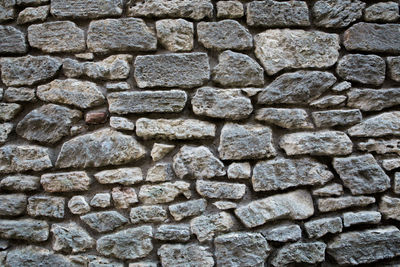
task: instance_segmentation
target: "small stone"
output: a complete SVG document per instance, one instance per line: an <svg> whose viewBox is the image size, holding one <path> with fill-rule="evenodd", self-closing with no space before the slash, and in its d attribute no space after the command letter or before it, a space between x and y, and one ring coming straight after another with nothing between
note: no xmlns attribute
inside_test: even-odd
<svg viewBox="0 0 400 267"><path fill-rule="evenodd" d="M49 0L16 0L16 4L19 5L36 5L45 4L49 2Z"/></svg>
<svg viewBox="0 0 400 267"><path fill-rule="evenodd" d="M141 168L137 167L132 167L130 168L120 168L111 170L107 170L99 172L94 174L94 176L100 184L113 184L118 183L124 185L132 185L137 183L143 181L143 176Z"/></svg>
<svg viewBox="0 0 400 267"><path fill-rule="evenodd" d="M364 17L365 21L377 21L390 22L398 20L399 16L399 4L395 2L381 2L374 4L365 9L364 13Z"/></svg>
<svg viewBox="0 0 400 267"><path fill-rule="evenodd" d="M334 234L342 232L343 227L342 223L342 219L339 217L330 217L328 218L315 219L304 223L304 226L309 238L319 238L329 233Z"/></svg>
<svg viewBox="0 0 400 267"><path fill-rule="evenodd" d="M347 94L348 96L347 106L361 109L363 111L378 111L386 108L395 106L400 104L400 88L380 89L379 90L371 89L360 88L360 89L355 88L350 90Z"/></svg>
<svg viewBox="0 0 400 267"><path fill-rule="evenodd" d="M19 174L15 174L17 175L12 175L4 177L0 182L0 188L4 190L17 191L34 191L39 189L40 187L40 177L38 176L27 175Z"/></svg>
<svg viewBox="0 0 400 267"><path fill-rule="evenodd" d="M340 95L328 95L313 101L310 104L311 107L324 108L329 108L337 106L343 106L347 98L346 96Z"/></svg>
<svg viewBox="0 0 400 267"><path fill-rule="evenodd" d="M185 196L186 198L190 198L191 196L190 188L190 184L182 181L177 181L173 183L169 182L155 185L145 185L141 186L139 193L139 200L145 204L156 204L172 202L177 196L181 194Z"/></svg>
<svg viewBox="0 0 400 267"><path fill-rule="evenodd" d="M130 90L131 88L131 86L126 82L110 82L105 84L106 89L110 91L117 91L121 90L125 91L126 90Z"/></svg>
<svg viewBox="0 0 400 267"><path fill-rule="evenodd" d="M381 200L379 204L379 210L382 214L385 219L392 219L400 221L400 207L399 209L400 203L400 198L395 198L385 195L381 198Z"/></svg>
<svg viewBox="0 0 400 267"><path fill-rule="evenodd" d="M146 180L146 181L153 182L163 182L172 180L174 177L174 173L172 168L172 164L168 163L158 163L149 169L147 173Z"/></svg>
<svg viewBox="0 0 400 267"><path fill-rule="evenodd" d="M357 148L362 151L375 152L378 154L396 153L400 156L400 140L398 139L391 139L387 140L377 139L368 139L368 141L364 142L360 142L357 144Z"/></svg>
<svg viewBox="0 0 400 267"><path fill-rule="evenodd" d="M54 242L52 247L54 251L73 252L71 253L83 252L92 248L95 244L95 240L81 227L72 221L71 223L65 224L52 224L51 231L53 235Z"/></svg>
<svg viewBox="0 0 400 267"><path fill-rule="evenodd" d="M266 229L261 230L261 232L266 239L270 241L281 242L286 242L295 241L299 240L302 236L302 231L299 225L295 224L286 224L282 225L276 226L266 228Z"/></svg>
<svg viewBox="0 0 400 267"><path fill-rule="evenodd" d="M14 53L19 54L23 54L27 52L27 46L26 41L25 34L19 30L11 26L0 26L0 38L2 41L0 44L0 54Z"/></svg>
<svg viewBox="0 0 400 267"><path fill-rule="evenodd" d="M357 124L353 126L347 130L348 134L353 137L376 137L388 135L400 135L400 112L396 111L387 112L368 118Z"/></svg>
<svg viewBox="0 0 400 267"><path fill-rule="evenodd" d="M77 58L87 60L93 60L94 58L94 54L90 52L86 53L80 53L73 55Z"/></svg>
<svg viewBox="0 0 400 267"><path fill-rule="evenodd" d="M4 0L0 2L0 22L4 22L5 21L14 19L15 13L15 9L14 7L16 3L15 4L15 0Z"/></svg>
<svg viewBox="0 0 400 267"><path fill-rule="evenodd" d="M394 186L393 190L396 194L400 194L400 172L396 172L395 175L394 182Z"/></svg>
<svg viewBox="0 0 400 267"><path fill-rule="evenodd" d="M213 267L214 263L213 254L209 252L207 247L200 246L196 244L189 244L185 245L179 244L164 244L158 249L157 253L160 258L162 266L166 267L187 266L192 266Z"/></svg>
<svg viewBox="0 0 400 267"><path fill-rule="evenodd" d="M393 170L399 168L400 168L400 158L394 158L390 159L385 159L381 161L381 163L382 167L386 170ZM0 184L1 186L1 182Z"/></svg>
<svg viewBox="0 0 400 267"><path fill-rule="evenodd" d="M234 225L233 216L226 212L221 212L219 213L215 213L207 215L203 215L198 217L193 218L190 222L191 231L196 235L198 240L201 242L212 239L215 235L222 232L226 232L232 229L233 225Z"/></svg>
<svg viewBox="0 0 400 267"><path fill-rule="evenodd" d="M176 221L179 221L185 218L193 216L197 216L204 212L206 208L208 202L204 199L195 199L197 200L192 200L172 205L169 206L169 210L171 214Z"/></svg>
<svg viewBox="0 0 400 267"><path fill-rule="evenodd" d="M110 127L117 130L126 130L133 131L135 127L135 123L130 120L126 118L122 117L111 116L110 119Z"/></svg>
<svg viewBox="0 0 400 267"><path fill-rule="evenodd" d="M190 226L185 224L177 225L169 225L166 224L159 226L156 231L154 237L159 240L166 241L179 241L184 242L189 240L191 235Z"/></svg>
<svg viewBox="0 0 400 267"><path fill-rule="evenodd" d="M60 219L64 218L64 214L65 198L63 197L59 197L40 195L35 195L28 198L27 213L31 216L43 216L47 217Z"/></svg>
<svg viewBox="0 0 400 267"><path fill-rule="evenodd" d="M193 97L191 102L193 110L196 115L202 116L206 116L216 118L220 118L236 120L247 118L251 113L253 109L250 99L244 96L239 89L215 89L211 87L203 87L198 89Z"/></svg>
<svg viewBox="0 0 400 267"><path fill-rule="evenodd" d="M322 212L326 212L339 210L344 209L351 207L362 207L367 206L370 204L375 203L375 198L373 197L359 196L342 196L344 197L332 198L326 198L318 199L317 203L318 209Z"/></svg>
<svg viewBox="0 0 400 267"><path fill-rule="evenodd" d="M18 88L12 87L8 87L4 92L4 99L8 102L32 102L36 101L35 89L30 88L26 87L16 87Z"/></svg>
<svg viewBox="0 0 400 267"><path fill-rule="evenodd" d="M146 261L145 263L144 261L142 262L129 263L128 267L156 267L158 266L156 262L150 262ZM123 267L123 265L120 266L121 267ZM120 267L119 266L115 266L118 267Z"/></svg>
<svg viewBox="0 0 400 267"><path fill-rule="evenodd" d="M319 188L312 191L312 195L322 197L336 196L340 196L343 195L343 187L341 184L335 183L331 183Z"/></svg>
<svg viewBox="0 0 400 267"><path fill-rule="evenodd" d="M264 71L262 67L253 59L247 55L239 53L234 52L230 50L227 50L218 55L218 59L219 63L213 68L212 73L212 80L217 83L225 87L231 87L262 86L264 83Z"/></svg>
<svg viewBox="0 0 400 267"><path fill-rule="evenodd" d="M39 146L23 145L9 145L0 147L0 173L7 173L22 172L31 170L35 171L39 171L50 168L53 166L50 158L49 151L47 148Z"/></svg>
<svg viewBox="0 0 400 267"><path fill-rule="evenodd" d="M388 73L390 78L395 81L400 82L400 56L396 57L388 57L386 58L388 69Z"/></svg>
<svg viewBox="0 0 400 267"><path fill-rule="evenodd" d="M331 88L332 91L337 92L342 92L347 90L351 88L352 86L353 85L349 82L346 81L342 82L341 82L335 85Z"/></svg>
<svg viewBox="0 0 400 267"><path fill-rule="evenodd" d="M100 208L105 208L111 206L111 197L110 193L98 193L94 195L90 202L90 206Z"/></svg>
<svg viewBox="0 0 400 267"><path fill-rule="evenodd" d="M231 1L218 1L217 4L217 18L239 18L244 16L244 10L243 5L240 1L236 1L235 0Z"/></svg>
<svg viewBox="0 0 400 267"><path fill-rule="evenodd" d="M357 212L345 212L343 215L343 222L345 227L349 227L353 225L360 224L379 224L381 221L381 213L376 211L361 211Z"/></svg>
<svg viewBox="0 0 400 267"><path fill-rule="evenodd" d="M251 167L249 163L248 162L244 162L242 163L231 163L228 168L227 173L227 175L229 179L247 179L251 177Z"/></svg>
<svg viewBox="0 0 400 267"><path fill-rule="evenodd" d="M22 110L22 106L18 104L14 103L0 103L0 120L5 121L9 121L16 117L17 114Z"/></svg>
<svg viewBox="0 0 400 267"><path fill-rule="evenodd" d="M175 145L164 144L160 143L154 143L151 152L151 156L153 160L154 161L158 161L162 159L170 152L175 148Z"/></svg>
<svg viewBox="0 0 400 267"><path fill-rule="evenodd" d="M13 124L11 123L4 123L0 124L0 144L2 144L6 142L13 129Z"/></svg>
<svg viewBox="0 0 400 267"><path fill-rule="evenodd" d="M53 173L43 174L40 181L45 191L50 192L60 192L81 191L88 191L91 183L91 179L86 172L80 171L76 171L74 172Z"/></svg>
<svg viewBox="0 0 400 267"><path fill-rule="evenodd" d="M23 24L37 22L42 22L46 20L48 16L50 8L49 4L44 6L34 7L30 7L26 8L19 13L18 16L17 20L17 24Z"/></svg>
<svg viewBox="0 0 400 267"><path fill-rule="evenodd" d="M207 53L194 52L196 53L174 53L155 55L137 56L134 63L135 69L134 75L138 88L157 87L168 87L191 88L201 86L210 79L210 69Z"/></svg>
<svg viewBox="0 0 400 267"><path fill-rule="evenodd" d="M114 187L111 192L114 205L117 209L126 209L130 207L130 205L138 202L138 200L136 192L134 188L128 187Z"/></svg>
<svg viewBox="0 0 400 267"><path fill-rule="evenodd" d="M0 216L15 216L23 214L25 212L27 204L27 196L24 194L0 194Z"/></svg>
<svg viewBox="0 0 400 267"><path fill-rule="evenodd" d="M0 220L0 237L7 239L13 239L24 240L34 242L39 242L46 241L49 236L49 226L47 222L42 220L24 219L17 220Z"/></svg>
<svg viewBox="0 0 400 267"><path fill-rule="evenodd" d="M90 207L86 200L84 196L73 196L68 202L68 207L73 215L74 214L80 215L88 213L90 211Z"/></svg>
<svg viewBox="0 0 400 267"><path fill-rule="evenodd" d="M86 124L102 124L106 122L108 118L108 114L106 110L102 109L98 110L96 110L90 111L85 114L85 120Z"/></svg>
<svg viewBox="0 0 400 267"><path fill-rule="evenodd" d="M182 19L165 19L156 21L156 30L158 39L163 46L168 50L173 52L190 51L193 49L193 44L194 32L193 23Z"/></svg>
<svg viewBox="0 0 400 267"><path fill-rule="evenodd" d="M166 221L168 217L167 216L167 211L162 206L154 205L148 205L146 206L142 206L136 207L131 209L130 214L130 219L132 224L151 223L158 223Z"/></svg>
<svg viewBox="0 0 400 267"><path fill-rule="evenodd" d="M82 122L78 123L77 125L73 125L70 129L70 133L69 133L71 137L76 136L80 134L86 133L88 130L88 126Z"/></svg>
<svg viewBox="0 0 400 267"><path fill-rule="evenodd" d="M282 2L271 0L266 0L262 1L254 1L247 4L247 24L250 26L259 26L271 28L271 27L310 26L309 14L309 10L305 1Z"/></svg>
<svg viewBox="0 0 400 267"><path fill-rule="evenodd" d="M55 254L49 250L41 247L35 246L24 246L20 247L16 247L12 250L9 251L7 257L5 266L18 266L22 267L33 266L38 266L42 265L43 266L73 266L71 260L65 256L60 254Z"/></svg>
<svg viewBox="0 0 400 267"><path fill-rule="evenodd" d="M257 110L255 116L256 120L262 121L279 126L280 127L288 129L310 129L314 128L314 127L307 113L304 109L298 109L276 108L263 108L258 110Z"/></svg>
<svg viewBox="0 0 400 267"><path fill-rule="evenodd" d="M237 204L235 202L227 201L217 201L213 203L212 203L217 209L222 210L228 210L237 208Z"/></svg>
<svg viewBox="0 0 400 267"><path fill-rule="evenodd" d="M330 110L324 111L312 112L312 117L316 126L319 127L325 128L341 126L350 126L359 123L362 119L362 115L359 109L353 109L351 110Z"/></svg>
<svg viewBox="0 0 400 267"><path fill-rule="evenodd" d="M109 19L92 21L89 25L89 28L87 34L87 44L89 51L102 53L111 52L134 51L151 51L156 50L157 40L156 36L153 30L147 26L143 20L138 18L121 18L119 19Z"/></svg>
<svg viewBox="0 0 400 267"><path fill-rule="evenodd" d="M87 214L80 217L81 220L88 225L91 229L96 230L96 231L101 233L105 232L112 231L125 224L128 223L128 219L121 215L119 212L115 211L105 211L101 212L96 212Z"/></svg>
<svg viewBox="0 0 400 267"><path fill-rule="evenodd" d="M97 0L51 0L51 14L58 18L81 18L85 19L90 18L97 18L111 16L121 16L123 9L123 3L118 0L109 0L105 2Z"/></svg>
<svg viewBox="0 0 400 267"><path fill-rule="evenodd" d="M234 183L219 182L215 182L200 180L196 180L196 192L203 197L209 198L228 199L239 199L243 198L243 197L246 192L246 185L242 184Z"/></svg>
<svg viewBox="0 0 400 267"><path fill-rule="evenodd" d="M272 259L271 264L274 266L278 266L287 265L292 263L296 263L300 264L303 263L310 264L314 264L325 261L325 254L326 244L322 242L317 241L313 242L302 242L300 241L295 243L286 245L279 249L275 257Z"/></svg>

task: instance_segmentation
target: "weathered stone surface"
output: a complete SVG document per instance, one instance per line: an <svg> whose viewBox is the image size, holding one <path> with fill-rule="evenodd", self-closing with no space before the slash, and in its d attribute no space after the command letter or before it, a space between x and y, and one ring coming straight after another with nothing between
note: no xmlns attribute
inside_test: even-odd
<svg viewBox="0 0 400 267"><path fill-rule="evenodd" d="M360 142L357 144L357 148L362 151L375 152L378 154L396 153L400 156L400 139L391 139L387 140L379 139L368 139L368 141L364 142Z"/></svg>
<svg viewBox="0 0 400 267"><path fill-rule="evenodd" d="M167 220L167 211L162 206L154 205L145 205L147 206L142 206L136 207L131 209L130 214L130 219L133 224L148 223L159 223Z"/></svg>
<svg viewBox="0 0 400 267"><path fill-rule="evenodd" d="M106 256L112 256L121 259L125 259L125 260L141 258L147 255L152 251L153 247L151 240L153 235L151 226L143 226L135 228L130 228L108 235L104 236L97 240L97 244L96 248L98 252Z"/></svg>
<svg viewBox="0 0 400 267"><path fill-rule="evenodd" d="M80 217L81 220L94 230L101 233L110 231L114 230L123 225L127 223L128 223L128 219L121 215L119 212L115 211L106 211L102 212L96 212L87 214Z"/></svg>
<svg viewBox="0 0 400 267"><path fill-rule="evenodd" d="M138 202L138 200L136 192L133 187L114 187L111 192L114 205L117 209L127 209L131 205Z"/></svg>
<svg viewBox="0 0 400 267"><path fill-rule="evenodd" d="M298 190L287 193L274 195L263 199L253 201L248 204L235 209L235 213L245 226L250 228L264 224L269 221L287 218L287 219L300 220L306 219L314 214L314 208L312 199L310 193L305 190Z"/></svg>
<svg viewBox="0 0 400 267"><path fill-rule="evenodd" d="M40 171L49 168L53 166L49 156L49 150L45 147L26 145L8 145L0 147L0 173L8 173L28 171L31 170L36 171Z"/></svg>
<svg viewBox="0 0 400 267"><path fill-rule="evenodd" d="M27 196L24 194L1 194L0 197L0 215L3 216L15 216L23 214L25 212L27 204Z"/></svg>
<svg viewBox="0 0 400 267"><path fill-rule="evenodd" d="M76 267L72 263L69 258L60 254L55 254L48 250L41 247L33 246L24 246L22 247L17 247L12 250L10 250L7 256L6 262L6 266L16 266L20 267L37 266L58 266L67 267L71 266Z"/></svg>
<svg viewBox="0 0 400 267"><path fill-rule="evenodd" d="M299 109L277 108L263 108L258 110L257 109L255 116L256 120L263 121L276 125L283 128L290 129L310 129L314 128L314 127L307 113L304 109Z"/></svg>
<svg viewBox="0 0 400 267"><path fill-rule="evenodd" d="M400 167L400 158L389 158L387 159L383 159L381 162L381 166L386 170L392 170L396 169ZM0 184L1 186L1 182Z"/></svg>
<svg viewBox="0 0 400 267"><path fill-rule="evenodd" d="M218 1L216 6L217 8L217 18L239 18L243 16L244 15L244 11L243 4L239 1L234 0L232 1Z"/></svg>
<svg viewBox="0 0 400 267"><path fill-rule="evenodd" d="M300 264L302 263L311 264L315 264L319 262L323 262L325 259L325 254L326 244L322 242L316 241L314 242L297 242L292 244L288 244L279 249L275 257L272 259L271 264L274 266L278 266L287 265L292 263L296 263Z"/></svg>
<svg viewBox="0 0 400 267"><path fill-rule="evenodd" d="M286 242L295 241L299 240L302 236L302 231L299 225L295 224L284 224L282 225L269 227L265 229L262 229L261 232L265 237L266 239L270 241L281 242Z"/></svg>
<svg viewBox="0 0 400 267"><path fill-rule="evenodd" d="M111 205L111 195L108 193L98 193L94 195L89 204L93 207L102 208L110 207Z"/></svg>
<svg viewBox="0 0 400 267"><path fill-rule="evenodd" d="M364 14L364 19L367 21L382 21L387 22L396 21L399 17L399 4L395 2L381 2L374 4L365 9Z"/></svg>
<svg viewBox="0 0 400 267"><path fill-rule="evenodd" d="M289 134L282 136L279 142L279 146L284 149L287 155L300 155L304 154L317 155L346 155L351 154L353 145L349 137L345 133L337 131L319 131L317 132L304 132Z"/></svg>
<svg viewBox="0 0 400 267"><path fill-rule="evenodd" d="M181 194L185 196L186 198L190 198L191 194L190 189L190 184L182 181L177 181L173 183L169 182L155 185L144 185L140 188L139 195L139 200L145 204L154 204L165 203L173 201L177 196Z"/></svg>
<svg viewBox="0 0 400 267"><path fill-rule="evenodd" d="M90 211L90 207L86 200L84 196L73 196L68 202L68 208L69 208L71 213L74 214L80 215L88 213Z"/></svg>
<svg viewBox="0 0 400 267"><path fill-rule="evenodd" d="M394 181L394 186L393 190L396 194L400 194L400 172L396 172L395 174Z"/></svg>
<svg viewBox="0 0 400 267"><path fill-rule="evenodd" d="M342 219L339 217L327 217L329 218L324 218L312 220L305 223L304 224L305 229L307 233L310 238L319 238L329 233L334 234L342 232L343 227L342 223Z"/></svg>
<svg viewBox="0 0 400 267"><path fill-rule="evenodd" d="M283 2L276 1L272 0L266 0L262 1L254 1L247 4L247 24L250 26L277 27L302 26L309 26L310 24L308 7L305 1Z"/></svg>
<svg viewBox="0 0 400 267"><path fill-rule="evenodd" d="M212 18L213 9L213 5L210 0L149 0L140 0L138 1L130 2L128 5L128 16L160 17L184 18L188 18L196 20L200 20L206 17Z"/></svg>
<svg viewBox="0 0 400 267"><path fill-rule="evenodd" d="M161 113L174 112L181 112L185 106L187 100L187 96L185 92L180 90L171 90L169 91L140 91L118 92L112 93L107 95L107 99L109 104L109 112L119 114L140 113L144 113L155 112Z"/></svg>
<svg viewBox="0 0 400 267"><path fill-rule="evenodd" d="M158 267L157 262L154 262L145 261L141 262L129 263L128 267ZM123 264L120 265L122 266L115 266L118 267L123 267Z"/></svg>
<svg viewBox="0 0 400 267"><path fill-rule="evenodd" d="M29 55L24 57L8 58L0 58L1 72L1 76L3 83L9 86L14 86L33 85L54 77L62 64L61 60L47 56L33 56Z"/></svg>
<svg viewBox="0 0 400 267"><path fill-rule="evenodd" d="M85 109L91 107L97 106L102 104L105 102L105 98L100 89L96 84L92 82L73 79L59 80L58 79L44 85L38 86L37 90L37 94L38 98L42 100L47 102L51 102L61 104L73 105L79 108Z"/></svg>
<svg viewBox="0 0 400 267"><path fill-rule="evenodd" d="M210 70L207 53L194 52L196 53L176 53L156 55L137 56L134 63L135 69L134 76L139 88L154 87L171 87L190 88L203 85L210 77Z"/></svg>
<svg viewBox="0 0 400 267"><path fill-rule="evenodd" d="M2 144L6 142L13 129L13 124L11 123L4 123L0 124L0 144Z"/></svg>
<svg viewBox="0 0 400 267"><path fill-rule="evenodd" d="M351 83L347 81L343 81L343 82L338 83L334 85L331 89L332 91L337 92L342 92L347 90L351 88L352 86L352 84Z"/></svg>
<svg viewBox="0 0 400 267"><path fill-rule="evenodd" d="M264 71L262 67L253 59L247 55L227 50L218 55L218 59L219 63L213 68L212 73L212 80L217 83L225 87L231 87L262 86L264 83Z"/></svg>
<svg viewBox="0 0 400 267"><path fill-rule="evenodd" d="M150 154L153 160L154 161L158 161L162 159L170 152L175 148L175 145L166 144L160 143L154 143Z"/></svg>
<svg viewBox="0 0 400 267"><path fill-rule="evenodd" d="M86 45L84 31L78 27L75 23L68 21L57 21L53 22L48 22L41 24L35 24L28 27L28 40L31 47L37 48L43 51L48 53L67 52L81 52L86 49Z"/></svg>
<svg viewBox="0 0 400 267"><path fill-rule="evenodd" d="M387 112L368 118L357 124L348 129L347 133L351 136L358 137L376 137L388 135L400 135L400 112L396 111Z"/></svg>
<svg viewBox="0 0 400 267"><path fill-rule="evenodd" d="M93 110L86 113L84 119L86 124L91 124L95 125L98 124L102 124L106 122L108 118L108 113L106 109L96 109L98 110Z"/></svg>
<svg viewBox="0 0 400 267"><path fill-rule="evenodd" d="M250 178L251 174L251 167L249 163L247 162L239 163L235 163L235 162L231 164L230 164L227 171L227 175L229 179L246 179Z"/></svg>
<svg viewBox="0 0 400 267"><path fill-rule="evenodd" d="M146 180L146 181L153 182L163 182L172 180L175 177L174 172L172 168L172 164L170 163L158 163L153 166L154 167L149 168L147 173Z"/></svg>
<svg viewBox="0 0 400 267"><path fill-rule="evenodd" d="M268 243L262 235L258 233L249 233L240 232L236 233L231 233L219 236L214 239L215 251L218 266L262 266L269 254L272 249Z"/></svg>
<svg viewBox="0 0 400 267"><path fill-rule="evenodd" d="M0 2L0 22L2 22L13 19L15 15L15 9L14 7L16 3L15 4L15 0L4 0Z"/></svg>
<svg viewBox="0 0 400 267"><path fill-rule="evenodd" d="M64 214L65 198L63 197L58 197L42 195L35 195L28 198L27 213L31 216L43 216L53 218L64 218Z"/></svg>
<svg viewBox="0 0 400 267"><path fill-rule="evenodd" d="M249 49L253 47L253 40L252 36L248 30L238 22L234 20L229 19L216 22L198 22L197 27L198 40L204 47L209 49L224 50L228 49L243 50Z"/></svg>
<svg viewBox="0 0 400 267"><path fill-rule="evenodd" d="M341 184L335 183L331 183L316 189L312 191L312 195L322 197L336 196L340 196L343 195L343 187Z"/></svg>
<svg viewBox="0 0 400 267"><path fill-rule="evenodd" d="M400 82L400 56L396 57L388 57L386 58L388 69L388 74L391 79L395 81Z"/></svg>
<svg viewBox="0 0 400 267"><path fill-rule="evenodd" d="M250 99L246 97L242 94L240 89L216 89L209 87L203 87L198 89L193 97L191 102L193 111L196 115L213 117L214 118L222 118L235 120L247 118L251 113L253 109Z"/></svg>
<svg viewBox="0 0 400 267"><path fill-rule="evenodd" d="M286 73L279 76L263 90L262 90L258 96L258 104L274 104L278 103L287 104L301 104L308 103L317 98L331 87L337 80L335 76L329 72L313 71L296 71L298 72Z"/></svg>
<svg viewBox="0 0 400 267"><path fill-rule="evenodd" d="M45 4L49 2L49 0L16 0L16 4L19 5L36 5Z"/></svg>
<svg viewBox="0 0 400 267"><path fill-rule="evenodd" d="M161 44L168 50L173 52L186 51L192 51L193 47L194 32L193 23L182 19L165 19L156 21L156 30L158 39Z"/></svg>
<svg viewBox="0 0 400 267"><path fill-rule="evenodd" d="M343 79L364 84L381 85L385 78L385 74L386 66L385 62L381 57L374 55L349 54L342 57L339 61L336 70L337 74Z"/></svg>
<svg viewBox="0 0 400 267"><path fill-rule="evenodd" d="M121 15L123 10L123 3L119 0L88 0L52 0L51 3L51 14L58 18L64 18L68 17L75 18L98 18L102 17L111 16Z"/></svg>
<svg viewBox="0 0 400 267"><path fill-rule="evenodd" d="M124 185L132 185L137 183L141 181L143 181L143 177L142 170L138 167L133 167L131 168L120 168L111 170L107 170L99 172L95 174L94 175L98 182L102 184L113 184L118 183Z"/></svg>
<svg viewBox="0 0 400 267"><path fill-rule="evenodd" d="M230 201L225 201L221 200L223 201L217 201L212 203L212 205L214 205L217 209L222 210L228 210L237 208L237 203Z"/></svg>
<svg viewBox="0 0 400 267"><path fill-rule="evenodd" d="M333 178L333 174L329 170L327 166L313 159L309 158L293 159L277 158L271 160L258 162L253 169L252 183L254 191L266 191L279 190L302 185L314 185L318 184L321 185L326 183Z"/></svg>
<svg viewBox="0 0 400 267"><path fill-rule="evenodd" d="M76 137L64 143L57 159L56 166L60 168L77 167L97 167L109 165L118 165L130 162L142 158L145 154L145 148L132 137L111 129L109 128L105 128L92 133L87 134Z"/></svg>
<svg viewBox="0 0 400 267"><path fill-rule="evenodd" d="M7 239L16 239L29 241L33 242L37 242L46 241L49 235L49 226L46 221L29 219L21 219L19 220L0 220L0 237Z"/></svg>
<svg viewBox="0 0 400 267"><path fill-rule="evenodd" d="M364 2L357 0L320 0L315 2L312 8L312 14L314 18L316 25L327 28L341 28L346 27L358 19L362 17L363 11L366 5Z"/></svg>
<svg viewBox="0 0 400 267"><path fill-rule="evenodd" d="M8 87L4 92L4 99L8 102L32 102L36 101L35 90L36 89L25 87Z"/></svg>
<svg viewBox="0 0 400 267"><path fill-rule="evenodd" d="M4 177L0 182L0 188L3 189L13 191L32 191L36 190L40 188L40 177L38 176L27 175L19 174L15 174L17 175L12 175Z"/></svg>
<svg viewBox="0 0 400 267"><path fill-rule="evenodd" d="M347 232L341 234L328 243L327 252L330 255L335 259L338 264L343 265L349 264L354 265L369 263L384 259L389 259L394 257L400 255L399 245L400 241L400 232L395 226L387 226L384 227L357 232Z"/></svg>
<svg viewBox="0 0 400 267"><path fill-rule="evenodd" d="M169 206L169 210L171 215L172 215L175 220L179 221L185 218L193 216L197 216L204 212L206 208L208 202L204 199L195 199L197 200L192 200L172 205Z"/></svg>
<svg viewBox="0 0 400 267"><path fill-rule="evenodd" d="M357 50L367 52L399 53L400 53L400 46L398 45L400 41L400 36L398 33L400 29L400 25L396 24L383 24L367 23L361 22L354 25L345 31L343 38L343 43L346 49L350 51Z"/></svg>
<svg viewBox="0 0 400 267"><path fill-rule="evenodd" d="M335 64L338 58L339 54L338 50L340 49L338 34L330 34L318 31L311 31L284 29L271 29L254 36L255 48L255 55L260 60L266 71L269 75L273 75L281 70L289 68L293 69L304 68L322 68L329 67Z"/></svg>
<svg viewBox="0 0 400 267"><path fill-rule="evenodd" d="M347 212L343 214L343 223L345 227L349 227L353 225L360 224L376 224L380 223L381 219L381 213L376 211L360 211L358 212Z"/></svg>
<svg viewBox="0 0 400 267"><path fill-rule="evenodd" d="M164 244L158 249L157 253L161 260L161 264L166 267L187 266L199 266L210 267L214 266L214 261L212 253L208 252L208 247L200 246L196 244L190 244L186 245L178 244Z"/></svg>
<svg viewBox="0 0 400 267"><path fill-rule="evenodd" d="M342 95L327 95L323 97L322 97L311 102L310 105L311 107L324 108L329 108L339 106L344 106L347 97Z"/></svg>
<svg viewBox="0 0 400 267"><path fill-rule="evenodd" d="M45 191L50 192L59 192L80 191L85 191L89 190L89 185L90 187L91 180L87 173L82 171L76 171L74 172L53 173L43 174L40 181Z"/></svg>
<svg viewBox="0 0 400 267"><path fill-rule="evenodd" d="M378 111L386 108L395 106L400 104L400 88L381 89L377 90L373 89L355 88L350 90L347 94L348 97L347 106L361 109L363 111Z"/></svg>
<svg viewBox="0 0 400 267"><path fill-rule="evenodd" d="M106 89L109 91L123 91L130 90L131 88L130 84L126 82L109 82L105 84Z"/></svg>
<svg viewBox="0 0 400 267"><path fill-rule="evenodd" d="M190 222L191 232L196 235L198 240L201 242L212 239L215 235L219 233L224 232L231 230L234 224L233 216L226 212L222 212L218 213L214 213L193 218Z"/></svg>
<svg viewBox="0 0 400 267"><path fill-rule="evenodd" d="M156 231L154 237L159 240L168 241L187 241L189 240L191 235L190 226L185 224L176 225L172 225L164 224L160 226L159 226Z"/></svg>
<svg viewBox="0 0 400 267"><path fill-rule="evenodd" d="M344 197L332 198L326 198L318 199L317 203L318 207L318 209L322 212L326 212L339 210L344 209L351 207L360 207L367 206L370 204L375 203L375 198L373 197L359 196L342 196Z"/></svg>
<svg viewBox="0 0 400 267"><path fill-rule="evenodd" d="M153 30L148 27L142 19L134 18L123 18L119 19L109 19L93 21L90 23L87 35L87 43L88 49L92 52L103 52L101 53L120 51L149 51L156 50L157 39Z"/></svg>
<svg viewBox="0 0 400 267"><path fill-rule="evenodd" d="M122 117L111 116L110 119L110 127L117 130L126 130L133 131L135 127L135 126L134 122L126 118Z"/></svg>
<svg viewBox="0 0 400 267"><path fill-rule="evenodd" d="M0 103L0 120L5 121L9 121L13 119L22 109L22 106L18 104L14 103Z"/></svg>
<svg viewBox="0 0 400 267"><path fill-rule="evenodd" d="M359 109L352 109L350 110L330 110L324 111L312 112L312 117L316 126L324 128L340 126L349 126L361 122L362 118L362 115ZM349 103L348 101L348 104L350 107Z"/></svg>
<svg viewBox="0 0 400 267"><path fill-rule="evenodd" d="M24 33L23 33L19 30L11 26L0 26L0 38L2 41L0 44L0 54L9 53L13 53L22 54L27 52L27 47Z"/></svg>
<svg viewBox="0 0 400 267"><path fill-rule="evenodd" d="M400 198L394 198L386 195L381 198L381 200L379 204L379 210L382 214L385 219L392 219L400 221Z"/></svg>
<svg viewBox="0 0 400 267"><path fill-rule="evenodd" d="M93 247L95 243L95 240L81 227L73 222L66 224L52 224L51 231L53 235L54 242L52 247L54 251L59 251L76 253L85 251Z"/></svg>
<svg viewBox="0 0 400 267"><path fill-rule="evenodd" d="M196 180L196 191L203 197L209 198L228 199L242 199L246 191L246 185L242 184L235 183L217 182L208 181L202 180Z"/></svg>
<svg viewBox="0 0 400 267"><path fill-rule="evenodd" d="M23 24L41 21L41 22L45 21L49 13L50 8L49 4L44 6L34 7L30 7L26 8L19 13L18 16L17 20L17 24Z"/></svg>

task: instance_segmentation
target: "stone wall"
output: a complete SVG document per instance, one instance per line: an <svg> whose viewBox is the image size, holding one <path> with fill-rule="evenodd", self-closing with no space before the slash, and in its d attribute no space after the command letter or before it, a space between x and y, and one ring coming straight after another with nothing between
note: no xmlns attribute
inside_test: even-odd
<svg viewBox="0 0 400 267"><path fill-rule="evenodd" d="M146 267L163 266L182 267L237 266L327 266L369 264L373 266L398 266L400 259L400 41L399 2L348 0L276 1L151 0L0 0L0 266L11 267Z"/></svg>

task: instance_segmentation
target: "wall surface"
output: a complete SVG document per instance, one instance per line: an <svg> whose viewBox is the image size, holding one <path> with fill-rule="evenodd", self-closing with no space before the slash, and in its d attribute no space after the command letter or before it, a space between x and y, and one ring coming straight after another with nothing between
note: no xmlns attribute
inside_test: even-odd
<svg viewBox="0 0 400 267"><path fill-rule="evenodd" d="M324 0L301 1L125 0L0 0L0 267L108 267L311 266L364 265L373 266L399 266L400 262L400 32L398 1Z"/></svg>

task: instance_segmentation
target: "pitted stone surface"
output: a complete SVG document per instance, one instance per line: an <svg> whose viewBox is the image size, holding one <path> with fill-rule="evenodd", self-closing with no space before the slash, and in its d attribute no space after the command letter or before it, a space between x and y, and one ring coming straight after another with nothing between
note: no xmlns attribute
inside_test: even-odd
<svg viewBox="0 0 400 267"><path fill-rule="evenodd" d="M87 1L83 0L55 0L51 2L51 14L56 17L61 18L66 18L70 17L75 18L98 18L102 17L111 16L121 15L123 10L122 7L122 1L118 0L91 0Z"/></svg>

